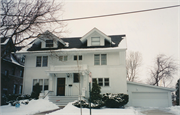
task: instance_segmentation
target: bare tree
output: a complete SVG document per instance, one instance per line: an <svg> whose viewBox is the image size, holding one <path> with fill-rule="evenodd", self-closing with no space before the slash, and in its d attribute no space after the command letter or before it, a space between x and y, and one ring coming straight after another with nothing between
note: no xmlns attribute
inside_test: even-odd
<svg viewBox="0 0 180 115"><path fill-rule="evenodd" d="M150 71L151 77L152 78L148 79L148 83L152 85L156 85L159 86L159 85L160 80L163 84L165 88L166 83L165 85L165 83L168 81L172 81L173 76L176 72L178 70L178 66L177 65L173 59L172 57L167 57L167 56L163 54L159 54L156 58L155 61L155 65Z"/></svg>
<svg viewBox="0 0 180 115"><path fill-rule="evenodd" d="M26 41L32 38L37 38L38 34L43 32L48 29L47 28L54 32L55 33L62 33L65 26L63 23L58 21L59 18L62 13L62 3L58 3L53 0L1 0L1 29L0 34L1 40L4 39L8 39L13 49L16 45L25 45ZM7 48L3 49L6 50Z"/></svg>
<svg viewBox="0 0 180 115"><path fill-rule="evenodd" d="M141 53L137 52L129 52L126 58L126 62L127 76L127 80L130 81L138 81L138 70L142 63L142 57Z"/></svg>

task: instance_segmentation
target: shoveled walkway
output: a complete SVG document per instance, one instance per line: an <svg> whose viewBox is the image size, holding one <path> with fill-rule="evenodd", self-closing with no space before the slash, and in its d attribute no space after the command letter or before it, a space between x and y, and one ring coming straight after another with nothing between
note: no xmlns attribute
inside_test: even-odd
<svg viewBox="0 0 180 115"><path fill-rule="evenodd" d="M43 115L56 111L64 108L64 106L59 106L59 108L54 110L46 111L39 113L33 114L36 115Z"/></svg>
<svg viewBox="0 0 180 115"><path fill-rule="evenodd" d="M155 110L149 110L141 112L146 115L174 115L176 114L168 113L168 112L157 109L153 109Z"/></svg>

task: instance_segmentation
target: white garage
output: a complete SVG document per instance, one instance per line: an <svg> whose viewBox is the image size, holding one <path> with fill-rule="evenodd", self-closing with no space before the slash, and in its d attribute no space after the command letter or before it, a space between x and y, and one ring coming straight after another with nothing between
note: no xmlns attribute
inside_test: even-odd
<svg viewBox="0 0 180 115"><path fill-rule="evenodd" d="M144 107L167 107L172 106L171 92L175 91L175 89L168 88L155 86L143 84L133 82L129 82L128 80L127 85L127 86L129 98L128 106L135 106L139 107L137 106Z"/></svg>

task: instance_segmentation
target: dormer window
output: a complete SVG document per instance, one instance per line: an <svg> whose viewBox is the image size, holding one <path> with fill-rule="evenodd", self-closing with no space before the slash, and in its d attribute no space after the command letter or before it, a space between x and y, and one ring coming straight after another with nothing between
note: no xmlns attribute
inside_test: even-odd
<svg viewBox="0 0 180 115"><path fill-rule="evenodd" d="M100 44L100 37L91 37L91 45L94 46L99 46Z"/></svg>
<svg viewBox="0 0 180 115"><path fill-rule="evenodd" d="M53 40L46 40L46 47L53 47Z"/></svg>

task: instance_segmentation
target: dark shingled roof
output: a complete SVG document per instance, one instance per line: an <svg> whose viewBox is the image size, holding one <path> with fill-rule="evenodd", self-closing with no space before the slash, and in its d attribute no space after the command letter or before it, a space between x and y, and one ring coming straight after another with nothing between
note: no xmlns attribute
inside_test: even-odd
<svg viewBox="0 0 180 115"><path fill-rule="evenodd" d="M49 48L41 49L41 43L37 44L33 44L31 48L28 49L28 51L34 51L45 50L49 50L64 49L79 48L79 49L84 48L101 48L114 47L118 47L119 44L123 38L121 38L126 36L124 35L113 35L108 37L111 37L112 42L116 44L110 44L108 40L107 42L105 39L105 45L103 46L87 46L87 41L84 43L83 44L80 40L81 37L69 38L61 38L63 41L69 43L69 47L67 47L63 46L59 41L58 44L58 48Z"/></svg>

